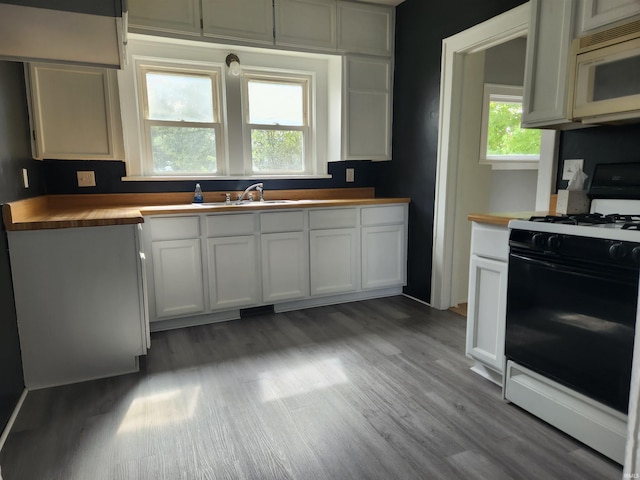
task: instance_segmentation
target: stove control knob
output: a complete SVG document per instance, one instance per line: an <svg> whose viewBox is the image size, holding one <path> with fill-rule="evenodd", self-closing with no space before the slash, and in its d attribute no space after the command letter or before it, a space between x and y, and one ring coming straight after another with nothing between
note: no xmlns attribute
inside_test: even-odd
<svg viewBox="0 0 640 480"><path fill-rule="evenodd" d="M561 240L560 236L556 235L552 235L548 238L547 243L547 245L550 250L556 250L560 247L561 241Z"/></svg>
<svg viewBox="0 0 640 480"><path fill-rule="evenodd" d="M632 258L635 263L640 265L640 246L637 246L633 248L632 253L631 251Z"/></svg>
<svg viewBox="0 0 640 480"><path fill-rule="evenodd" d="M621 243L613 243L609 248L609 255L611 259L617 260L621 259L625 257L627 252L625 246Z"/></svg>
<svg viewBox="0 0 640 480"><path fill-rule="evenodd" d="M533 235L532 240L533 243L536 247L543 248L546 246L546 235L545 235L541 233L537 233Z"/></svg>

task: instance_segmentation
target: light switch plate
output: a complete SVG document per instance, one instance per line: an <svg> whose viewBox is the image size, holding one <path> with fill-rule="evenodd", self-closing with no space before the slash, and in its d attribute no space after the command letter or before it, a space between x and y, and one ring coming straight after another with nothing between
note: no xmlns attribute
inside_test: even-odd
<svg viewBox="0 0 640 480"><path fill-rule="evenodd" d="M96 187L95 175L95 171L77 171L77 178L79 187Z"/></svg>
<svg viewBox="0 0 640 480"><path fill-rule="evenodd" d="M354 182L355 180L355 173L354 168L347 168L346 171L346 182Z"/></svg>
<svg viewBox="0 0 640 480"><path fill-rule="evenodd" d="M583 169L584 161L583 159L568 159L563 162L563 169L562 180L571 180L575 172L579 169Z"/></svg>
<svg viewBox="0 0 640 480"><path fill-rule="evenodd" d="M29 188L29 185L28 172L26 168L23 168L22 171L22 175L23 185L25 189Z"/></svg>

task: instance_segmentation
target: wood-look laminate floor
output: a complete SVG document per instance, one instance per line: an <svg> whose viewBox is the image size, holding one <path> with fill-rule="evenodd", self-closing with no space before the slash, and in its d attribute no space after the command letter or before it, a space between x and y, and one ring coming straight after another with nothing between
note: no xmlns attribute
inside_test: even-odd
<svg viewBox="0 0 640 480"><path fill-rule="evenodd" d="M153 334L152 347L138 374L30 392L0 457L4 480L199 479L387 479L581 479L619 479L622 475L620 467L520 409L502 401L499 388L469 371L470 362L464 355L465 320L454 313L435 311L402 296L280 314L253 317L235 321Z"/></svg>

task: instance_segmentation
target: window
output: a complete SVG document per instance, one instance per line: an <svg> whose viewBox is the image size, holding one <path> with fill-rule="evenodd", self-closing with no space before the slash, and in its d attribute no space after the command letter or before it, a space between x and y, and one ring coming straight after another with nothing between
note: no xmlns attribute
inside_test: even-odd
<svg viewBox="0 0 640 480"><path fill-rule="evenodd" d="M522 88L516 86L485 84L484 89L480 159L480 164L490 164L495 168L537 168L537 163L540 159L541 139L541 131L536 129L521 129L522 107Z"/></svg>
<svg viewBox="0 0 640 480"><path fill-rule="evenodd" d="M250 158L249 167L254 174L301 173L309 170L310 157L309 138L309 81L305 79L286 77L275 78L268 76L245 75L243 92L245 104L245 150Z"/></svg>
<svg viewBox="0 0 640 480"><path fill-rule="evenodd" d="M327 177L327 162L340 159L340 135L342 100L342 58L338 55L289 52L249 47L235 47L210 43L159 38L131 33L127 47L127 66L118 72L118 81L127 173L123 180L226 179ZM241 76L230 75L225 60L231 51L240 56Z"/></svg>
<svg viewBox="0 0 640 480"><path fill-rule="evenodd" d="M217 173L221 127L219 119L218 76L216 72L178 69L156 66L146 66L140 68L142 88L146 170L155 175L172 175L190 173Z"/></svg>

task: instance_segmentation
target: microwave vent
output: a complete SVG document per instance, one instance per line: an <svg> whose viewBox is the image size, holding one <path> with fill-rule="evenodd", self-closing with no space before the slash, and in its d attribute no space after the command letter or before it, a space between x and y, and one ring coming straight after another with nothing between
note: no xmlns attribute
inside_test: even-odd
<svg viewBox="0 0 640 480"><path fill-rule="evenodd" d="M602 44L602 43L614 41L621 38L629 35L640 34L640 19L632 22L621 25L580 38L579 49L586 48Z"/></svg>

